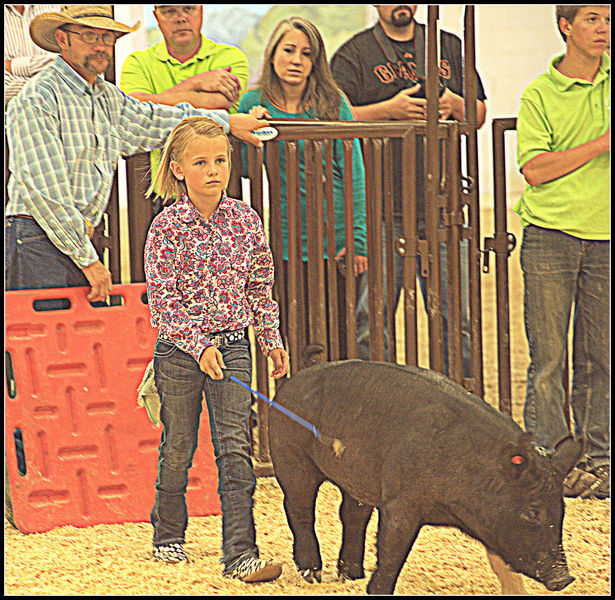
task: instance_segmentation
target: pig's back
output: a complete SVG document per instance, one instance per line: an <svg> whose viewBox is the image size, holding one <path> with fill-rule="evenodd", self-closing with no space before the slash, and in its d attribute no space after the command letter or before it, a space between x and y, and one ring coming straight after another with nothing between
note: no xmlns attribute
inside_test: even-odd
<svg viewBox="0 0 615 600"><path fill-rule="evenodd" d="M319 364L300 371L281 387L276 395L276 401L301 415L327 435L340 438L352 434L364 437L368 446L380 446L386 439L397 440L410 429L423 429L428 426L443 428L452 420L458 426L467 420L469 426L476 425L478 420L483 428L503 434L503 429L519 430L510 418L494 409L481 399L439 373L417 367L377 362L352 360Z"/></svg>

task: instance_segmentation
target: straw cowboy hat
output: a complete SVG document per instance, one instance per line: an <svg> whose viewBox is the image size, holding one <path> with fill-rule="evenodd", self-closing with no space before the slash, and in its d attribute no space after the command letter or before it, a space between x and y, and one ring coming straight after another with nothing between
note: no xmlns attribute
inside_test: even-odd
<svg viewBox="0 0 615 600"><path fill-rule="evenodd" d="M68 24L80 25L110 30L117 33L121 36L134 31L140 26L140 20L132 27L119 23L113 19L112 5L64 5L60 12L49 12L40 14L32 20L30 27L30 35L35 44L48 51L57 53L62 52L55 38L55 31L63 25Z"/></svg>

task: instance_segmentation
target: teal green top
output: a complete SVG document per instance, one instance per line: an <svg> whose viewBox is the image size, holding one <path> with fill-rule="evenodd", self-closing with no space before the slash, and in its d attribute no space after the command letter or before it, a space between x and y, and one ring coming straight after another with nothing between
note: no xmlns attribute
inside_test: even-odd
<svg viewBox="0 0 615 600"><path fill-rule="evenodd" d="M201 33L201 46L194 56L182 63L169 54L164 40L142 51L135 51L128 56L123 64L120 79L120 88L125 94L141 93L154 94L163 92L193 76L213 70L231 67L231 73L238 77L241 86L240 95L247 89L249 70L247 56L238 48L225 44L220 44L207 39ZM156 173L160 157L160 149L151 152L151 162L152 176ZM232 114L237 112L238 101L227 111Z"/></svg>
<svg viewBox="0 0 615 600"><path fill-rule="evenodd" d="M359 139L354 139L352 149L352 167L354 234L355 255L367 256L365 192L365 174L361 148ZM344 189L345 167L343 144L341 140L335 140L333 144L333 184L335 227L335 243L336 253L345 247L345 210ZM302 113L286 113L261 96L260 89L254 89L245 93L240 102L238 112L247 114L251 108L260 105L268 110L273 120L285 118L302 119L316 119L314 112L310 109ZM285 261L288 257L288 229L286 195L286 163L285 142L278 142L280 193L282 200L281 215L283 255ZM307 243L305 165L305 141L298 140L299 175L303 260L307 260ZM339 120L352 121L353 119L348 103L344 97L340 95ZM323 150L323 178L326 175L324 154ZM326 198L324 210L326 219ZM325 258L326 256L326 236L325 238Z"/></svg>
<svg viewBox="0 0 615 600"><path fill-rule="evenodd" d="M546 152L558 152L579 146L605 133L610 128L610 57L604 52L599 70L593 82L565 76L556 69L564 55L556 57L551 63L549 71L540 76L526 88L522 96L517 124L517 157L520 170L536 156ZM596 157L571 173L549 182L535 186L528 185L514 208L520 216L523 227L531 224L550 229L557 229L577 238L593 240L610 240L610 153L606 152Z"/></svg>

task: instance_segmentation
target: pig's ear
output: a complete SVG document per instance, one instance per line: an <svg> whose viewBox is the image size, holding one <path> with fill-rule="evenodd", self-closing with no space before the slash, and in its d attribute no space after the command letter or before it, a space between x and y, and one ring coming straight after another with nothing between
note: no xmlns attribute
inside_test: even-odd
<svg viewBox="0 0 615 600"><path fill-rule="evenodd" d="M517 479L528 469L531 455L530 451L532 438L531 434L523 433L516 443L510 442L505 444L500 454L500 469L505 476L510 479Z"/></svg>
<svg viewBox="0 0 615 600"><path fill-rule="evenodd" d="M551 458L552 464L556 471L564 477L569 473L576 464L582 455L584 450L584 440L581 438L575 440L572 435L568 435L556 444L554 452Z"/></svg>

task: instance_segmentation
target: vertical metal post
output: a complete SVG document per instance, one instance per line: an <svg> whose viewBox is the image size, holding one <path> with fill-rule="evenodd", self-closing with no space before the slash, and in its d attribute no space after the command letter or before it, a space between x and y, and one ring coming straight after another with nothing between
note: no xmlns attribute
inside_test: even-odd
<svg viewBox="0 0 615 600"><path fill-rule="evenodd" d="M341 291L338 287L337 265L335 259L336 250L335 235L335 208L333 164L333 142L329 138L325 142L325 195L326 201L327 243L326 250L328 258L326 262L326 281L328 301L328 327L329 331L328 356L329 360L335 361L340 359L341 341L339 337L341 316L338 309Z"/></svg>
<svg viewBox="0 0 615 600"><path fill-rule="evenodd" d="M357 358L358 354L356 331L356 286L354 272L354 202L352 172L353 148L353 139L344 139L343 144L345 172L344 183L346 254L345 258L346 268L345 292L346 322L345 326L347 355L348 358Z"/></svg>
<svg viewBox="0 0 615 600"><path fill-rule="evenodd" d="M287 244L288 260L287 283L287 320L289 352L294 359L291 363L293 373L301 368L301 354L303 350L303 337L304 324L300 310L304 300L299 295L303 296L303 285L301 241L300 197L298 187L299 183L298 156L298 142L291 141L286 143L286 149L287 185L286 189L287 199Z"/></svg>
<svg viewBox="0 0 615 600"><path fill-rule="evenodd" d="M438 238L439 218L437 203L439 163L439 150L438 127L439 114L438 99L438 60L437 33L439 13L439 6L429 5L428 11L426 66L426 91L427 103L425 197L426 236L428 244L429 257L421 256L422 261L429 260L429 269L427 285L427 306L429 326L430 354L430 369L444 372L443 347L443 325L441 305L441 286L440 247Z"/></svg>
<svg viewBox="0 0 615 600"><path fill-rule="evenodd" d="M382 238L382 205L383 201L382 190L383 169L382 164L382 149L380 140L374 139L367 139L364 145L364 158L366 165L366 184L368 263L369 267L367 271L368 285L370 345L369 351L370 360L385 361L384 336L385 327L384 316L384 306L385 292L383 288L383 276L382 249L385 242ZM390 296L388 298L389 313L394 310ZM389 271L387 275L389 279L394 275ZM389 352L391 349L391 342L389 338Z"/></svg>
<svg viewBox="0 0 615 600"><path fill-rule="evenodd" d="M326 351L314 356L314 360L320 362L327 359L326 311L324 277L324 241L325 233L324 229L323 192L323 143L319 141L305 141L305 167L307 243L308 260L306 264L308 296L307 316L308 332L307 344L321 345Z"/></svg>
<svg viewBox="0 0 615 600"><path fill-rule="evenodd" d="M492 126L492 138L494 185L494 215L495 237L496 271L496 296L498 371L498 384L499 410L512 417L511 367L510 354L509 299L508 256L507 248L506 189L505 148L504 135L506 128L501 119L494 119Z"/></svg>
<svg viewBox="0 0 615 600"><path fill-rule="evenodd" d="M468 177L473 184L469 192L469 211L470 227L473 235L469 241L470 315L470 324L472 344L471 353L471 370L474 383L472 391L479 396L484 396L482 355L483 351L482 338L480 262L480 228L478 153L477 130L477 80L475 64L475 39L474 6L469 5L465 7L464 18L464 93L465 121L470 126L466 136L466 150Z"/></svg>
<svg viewBox="0 0 615 600"><path fill-rule="evenodd" d="M402 138L402 164L408 165L408 176L402 180L402 232L403 244L395 250L403 256L404 321L405 341L405 362L410 365L418 366L418 343L416 302L417 292L417 278L416 274L418 245L417 240L417 224L416 220L417 206L416 146L418 137L422 144L422 139L417 136L414 124Z"/></svg>

